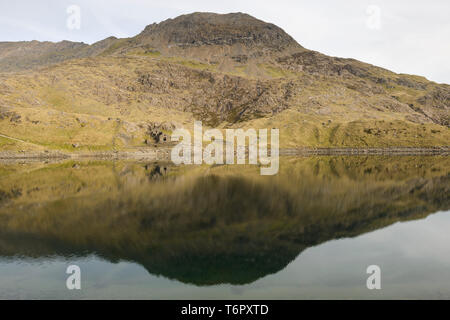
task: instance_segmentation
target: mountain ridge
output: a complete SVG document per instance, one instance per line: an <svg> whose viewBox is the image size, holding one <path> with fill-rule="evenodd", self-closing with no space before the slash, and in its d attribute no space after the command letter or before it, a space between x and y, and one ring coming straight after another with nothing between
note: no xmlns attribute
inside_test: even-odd
<svg viewBox="0 0 450 320"><path fill-rule="evenodd" d="M75 58L84 58L104 54L115 53L121 49L129 50L137 47L154 48L168 54L172 53L174 47L188 48L214 45L219 46L229 45L260 46L260 51L253 53L255 55L264 55L261 51L282 51L288 48L295 49L303 49L290 35L275 25L261 21L247 14L239 13L221 14L196 12L191 14L183 15L157 23L147 25L142 32L133 37L127 38L118 38L111 36L90 45L82 42L74 42L66 40L58 42L38 41L0 42L0 71L17 71L32 67L56 63ZM33 52L38 51L33 55L34 61L19 61L17 68L9 66L12 61L9 57L21 58L23 51ZM238 48L233 51L238 55L242 48ZM50 55L53 61L47 61ZM180 54L177 50L174 54ZM43 60L39 64L39 58Z"/></svg>

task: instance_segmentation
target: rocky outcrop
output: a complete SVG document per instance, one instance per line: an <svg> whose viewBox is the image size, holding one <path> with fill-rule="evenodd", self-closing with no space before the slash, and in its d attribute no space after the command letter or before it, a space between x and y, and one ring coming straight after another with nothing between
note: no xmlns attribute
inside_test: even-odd
<svg viewBox="0 0 450 320"><path fill-rule="evenodd" d="M173 19L169 19L161 23L147 26L138 38L154 44L157 46L164 43L170 46L188 47L210 45L217 45L221 46L228 45L241 44L248 47L257 46L279 51L291 46L300 47L294 39L277 26L261 21L247 14L239 13L224 14L224 15L212 13L192 13L194 14L183 15Z"/></svg>
<svg viewBox="0 0 450 320"><path fill-rule="evenodd" d="M152 138L153 142L158 143L160 143L165 144L171 142L169 134L176 128L176 124L172 123L149 123L147 128L147 132L150 137ZM146 138L145 143L148 145L152 144L152 141Z"/></svg>

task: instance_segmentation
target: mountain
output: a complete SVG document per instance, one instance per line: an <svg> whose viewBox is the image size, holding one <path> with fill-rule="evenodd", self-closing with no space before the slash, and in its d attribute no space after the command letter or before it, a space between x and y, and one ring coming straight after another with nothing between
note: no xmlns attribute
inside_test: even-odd
<svg viewBox="0 0 450 320"><path fill-rule="evenodd" d="M192 129L194 119L202 120L206 125L222 128L235 127L250 128L279 128L281 148L322 147L337 147L448 146L450 115L450 86L429 81L423 77L396 73L352 59L330 57L303 47L280 28L242 13L221 14L207 13L193 13L148 26L135 37L120 39L111 37L91 45L66 41L57 43L37 42L0 43L0 150L39 150L50 149L70 151L83 150L120 150L158 146L164 142L156 138L180 126Z"/></svg>

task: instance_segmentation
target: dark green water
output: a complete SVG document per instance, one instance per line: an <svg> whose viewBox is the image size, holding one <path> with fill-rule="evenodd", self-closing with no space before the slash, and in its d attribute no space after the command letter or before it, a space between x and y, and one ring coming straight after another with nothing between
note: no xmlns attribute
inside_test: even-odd
<svg viewBox="0 0 450 320"><path fill-rule="evenodd" d="M204 298L243 299L387 298L450 298L450 162L448 157L309 157L307 158L281 158L279 175L261 177L257 166L198 166L176 167L166 163L111 162L101 161L52 163L22 163L0 164L0 298L128 298L155 299ZM81 290L67 290L65 268L75 264L81 268ZM382 290L368 290L366 269L370 264L381 267Z"/></svg>

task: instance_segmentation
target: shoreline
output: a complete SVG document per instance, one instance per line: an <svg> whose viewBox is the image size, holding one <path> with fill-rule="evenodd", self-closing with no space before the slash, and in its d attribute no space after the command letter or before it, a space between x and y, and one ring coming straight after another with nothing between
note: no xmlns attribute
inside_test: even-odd
<svg viewBox="0 0 450 320"><path fill-rule="evenodd" d="M170 160L170 154L171 148L160 148L156 149L146 149L127 151L110 151L88 152L66 153L59 151L24 151L20 152L14 151L0 151L0 160L43 160L62 160L93 159L116 160L149 160L153 161L164 160ZM385 155L389 156L404 155L431 155L450 156L450 146L444 146L442 147L389 147L381 148L377 147L371 148L287 148L279 150L279 156L313 156L322 155L327 156L340 155L344 156L359 155Z"/></svg>
<svg viewBox="0 0 450 320"><path fill-rule="evenodd" d="M357 155L439 155L450 156L450 146L443 146L441 147L379 147L357 148L349 148L345 147L341 148L306 148L280 149L280 155L297 155L301 156L316 155L342 155L346 156Z"/></svg>

